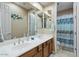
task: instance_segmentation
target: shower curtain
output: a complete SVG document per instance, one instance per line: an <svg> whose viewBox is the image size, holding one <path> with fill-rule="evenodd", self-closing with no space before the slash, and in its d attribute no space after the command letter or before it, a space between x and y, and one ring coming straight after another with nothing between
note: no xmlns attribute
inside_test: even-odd
<svg viewBox="0 0 79 59"><path fill-rule="evenodd" d="M61 45L59 44L64 43L64 47L71 48L73 48L73 43L74 45L73 41L74 43L73 39L74 41L73 37L74 39L73 32L73 15L62 15L64 16L59 16L57 20L57 41L60 43L57 45Z"/></svg>

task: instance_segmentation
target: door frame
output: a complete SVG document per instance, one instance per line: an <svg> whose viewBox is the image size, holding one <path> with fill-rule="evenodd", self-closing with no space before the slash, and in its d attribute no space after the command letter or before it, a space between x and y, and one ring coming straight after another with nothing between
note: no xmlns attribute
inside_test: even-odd
<svg viewBox="0 0 79 59"><path fill-rule="evenodd" d="M74 55L77 56L78 56L77 53L77 37L78 39L77 34L78 34L77 31L77 2L74 2L73 5L73 15L74 27Z"/></svg>

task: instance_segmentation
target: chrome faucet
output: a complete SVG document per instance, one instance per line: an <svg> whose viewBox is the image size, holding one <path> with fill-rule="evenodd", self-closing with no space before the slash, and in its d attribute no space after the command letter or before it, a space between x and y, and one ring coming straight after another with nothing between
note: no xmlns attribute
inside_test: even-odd
<svg viewBox="0 0 79 59"><path fill-rule="evenodd" d="M22 40L18 39L19 40L13 43L14 45L14 46L22 43L21 42L21 41Z"/></svg>
<svg viewBox="0 0 79 59"><path fill-rule="evenodd" d="M18 41L18 44L22 43L21 42L20 38Z"/></svg>

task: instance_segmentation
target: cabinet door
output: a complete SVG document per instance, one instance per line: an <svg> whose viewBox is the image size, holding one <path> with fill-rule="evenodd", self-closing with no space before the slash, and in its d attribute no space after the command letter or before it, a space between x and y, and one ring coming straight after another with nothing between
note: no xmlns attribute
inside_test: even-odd
<svg viewBox="0 0 79 59"><path fill-rule="evenodd" d="M50 39L49 44L49 53L53 52L52 51L52 44Z"/></svg>
<svg viewBox="0 0 79 59"><path fill-rule="evenodd" d="M48 41L44 43L43 46L43 57L47 57L49 55L48 48Z"/></svg>
<svg viewBox="0 0 79 59"><path fill-rule="evenodd" d="M43 50L42 44L38 46L37 49L37 55L36 53L35 57L42 57L43 56L42 52L42 48Z"/></svg>
<svg viewBox="0 0 79 59"><path fill-rule="evenodd" d="M47 43L48 45L48 54L52 53L51 52L51 43L49 39Z"/></svg>
<svg viewBox="0 0 79 59"><path fill-rule="evenodd" d="M51 53L55 50L54 45L53 39L50 39L48 42L48 49L49 55Z"/></svg>
<svg viewBox="0 0 79 59"><path fill-rule="evenodd" d="M45 48L44 46L43 56L46 57L48 56L48 46L46 46Z"/></svg>
<svg viewBox="0 0 79 59"><path fill-rule="evenodd" d="M53 37L51 40L51 51L55 51L55 45Z"/></svg>

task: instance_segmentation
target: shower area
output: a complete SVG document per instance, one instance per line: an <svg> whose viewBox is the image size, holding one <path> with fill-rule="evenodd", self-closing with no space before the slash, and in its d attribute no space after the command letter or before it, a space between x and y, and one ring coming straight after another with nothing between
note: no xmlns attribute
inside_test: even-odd
<svg viewBox="0 0 79 59"><path fill-rule="evenodd" d="M72 52L74 51L74 36L73 32L74 34L73 29L73 3L65 2L61 2L63 3L58 3L57 6L58 6L57 13L57 45L59 48L62 47L64 48L62 49Z"/></svg>

